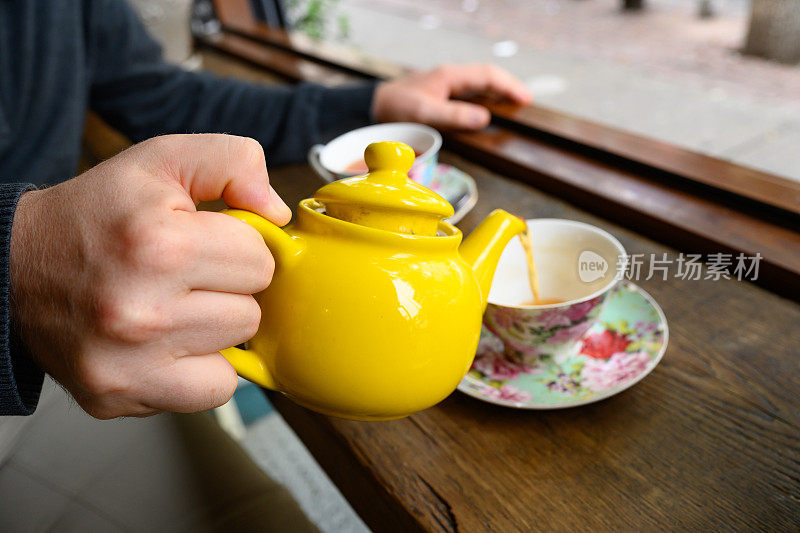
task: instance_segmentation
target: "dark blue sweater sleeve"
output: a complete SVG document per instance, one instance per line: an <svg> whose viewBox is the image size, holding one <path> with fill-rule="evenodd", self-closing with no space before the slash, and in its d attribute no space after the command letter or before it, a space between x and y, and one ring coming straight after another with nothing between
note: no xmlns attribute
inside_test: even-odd
<svg viewBox="0 0 800 533"><path fill-rule="evenodd" d="M33 362L18 339L11 323L11 306L9 257L11 245L11 233L15 210L20 196L24 192L33 188L30 184L18 183L0 184L0 270L0 334L0 415L27 415L33 412L37 404L43 381L44 375Z"/></svg>
<svg viewBox="0 0 800 533"><path fill-rule="evenodd" d="M206 73L185 71L162 60L160 48L148 34L130 6L120 0L94 0L88 23L87 51L91 76L90 104L105 120L135 141L166 133L220 132L252 137L260 141L266 153L268 164L279 164L303 160L309 147L343 132L369 123L374 84L344 88L328 88L307 83L292 87L267 86L219 77Z"/></svg>

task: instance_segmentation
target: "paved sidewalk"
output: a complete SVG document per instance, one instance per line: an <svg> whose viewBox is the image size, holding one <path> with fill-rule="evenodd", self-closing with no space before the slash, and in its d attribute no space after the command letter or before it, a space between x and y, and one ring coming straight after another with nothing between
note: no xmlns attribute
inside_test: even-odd
<svg viewBox="0 0 800 533"><path fill-rule="evenodd" d="M729 2L714 27L704 27L685 13L668 9L676 0L651 0L655 12L632 21L612 10L608 1L507 0L489 3L495 11L472 17L463 8L487 5L473 0L433 0L423 3L400 0L344 0L340 8L350 18L351 43L372 54L425 69L443 62L492 61L525 79L540 104L792 178L800 181L800 67L789 67L736 56L729 48L740 39L744 19ZM538 19L539 25L526 24L526 16L542 5L566 11L567 18ZM691 35L702 30L704 39L718 39L706 57L695 57L704 41ZM669 38L664 29L685 28L688 35ZM591 49L591 42L597 42L596 52Z"/></svg>

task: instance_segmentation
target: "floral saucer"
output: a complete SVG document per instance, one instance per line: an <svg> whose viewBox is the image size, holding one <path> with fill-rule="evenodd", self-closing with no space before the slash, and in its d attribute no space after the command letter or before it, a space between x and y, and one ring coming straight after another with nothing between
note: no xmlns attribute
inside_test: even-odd
<svg viewBox="0 0 800 533"><path fill-rule="evenodd" d="M668 327L663 312L651 296L633 283L623 282L610 292L598 323L587 332L577 355L559 363L549 359L531 367L511 361L505 356L502 341L483 326L477 353L470 370L457 388L464 393L490 403L522 409L551 409L578 406L602 400L629 388L650 373L663 357L668 341Z"/></svg>
<svg viewBox="0 0 800 533"><path fill-rule="evenodd" d="M447 200L453 207L455 211L454 215L446 220L450 223L457 224L476 204L478 195L476 183L472 177L457 168L447 164L438 163L433 170L430 181L423 184Z"/></svg>

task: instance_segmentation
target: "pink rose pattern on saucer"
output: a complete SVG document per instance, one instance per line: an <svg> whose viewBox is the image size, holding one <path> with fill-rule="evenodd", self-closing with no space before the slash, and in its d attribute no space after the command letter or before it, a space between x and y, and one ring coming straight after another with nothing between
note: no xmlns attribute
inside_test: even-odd
<svg viewBox="0 0 800 533"><path fill-rule="evenodd" d="M507 308L493 317L494 327L514 328L513 324L525 324L523 330L516 329L522 338L547 343L551 339L557 339L560 332L592 323L591 328L578 344L576 352L564 361L559 362L543 354L544 348L532 351L508 349L498 337L484 327L477 352L470 371L459 386L460 391L492 403L521 408L541 409L572 406L599 400L624 390L652 371L665 351L668 332L663 313L647 294L631 282L618 286L608 293L606 303L589 301L579 309L573 309L568 313L551 313L539 314L536 321L520 321Z"/></svg>

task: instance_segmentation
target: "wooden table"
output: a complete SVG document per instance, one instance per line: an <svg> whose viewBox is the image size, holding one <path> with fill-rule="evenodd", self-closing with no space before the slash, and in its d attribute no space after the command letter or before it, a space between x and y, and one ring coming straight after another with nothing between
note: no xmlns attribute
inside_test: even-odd
<svg viewBox="0 0 800 533"><path fill-rule="evenodd" d="M628 391L596 404L564 410L522 411L489 405L456 392L439 405L402 420L374 423L348 421L323 416L297 406L279 394L270 393L271 400L363 519L375 531L413 531L654 530L673 529L798 530L800 520L800 305L743 281L685 281L639 281L663 307L671 332L666 356L652 374ZM459 225L467 233L494 208L501 207L525 218L558 217L590 222L615 234L630 253L677 252L637 235L634 228L620 228L521 183L506 179L450 153L441 157L476 177L481 197L476 207ZM270 170L273 184L291 206L322 184L307 166L302 165Z"/></svg>

